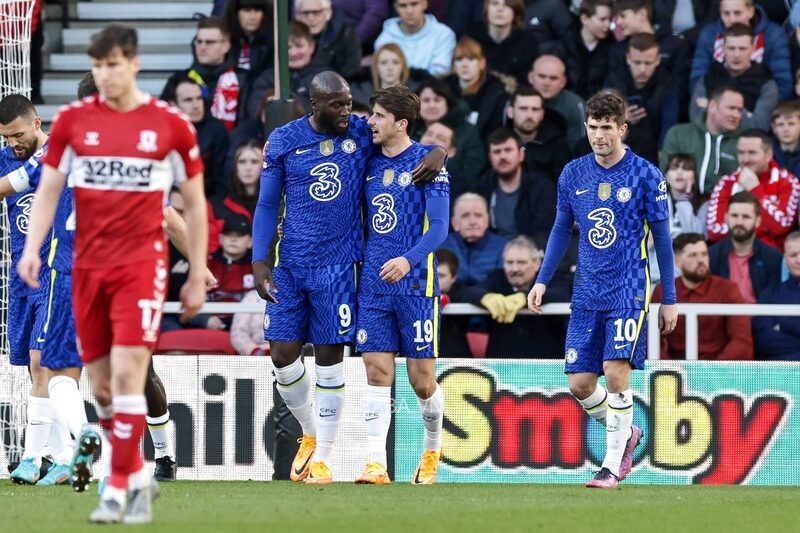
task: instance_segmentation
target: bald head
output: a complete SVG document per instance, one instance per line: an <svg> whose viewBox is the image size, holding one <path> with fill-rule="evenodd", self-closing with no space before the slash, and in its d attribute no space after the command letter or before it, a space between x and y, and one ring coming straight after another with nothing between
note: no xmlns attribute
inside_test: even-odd
<svg viewBox="0 0 800 533"><path fill-rule="evenodd" d="M310 98L315 99L326 96L345 92L349 92L350 88L348 84L342 76L333 71L323 71L316 75L311 81L309 93Z"/></svg>

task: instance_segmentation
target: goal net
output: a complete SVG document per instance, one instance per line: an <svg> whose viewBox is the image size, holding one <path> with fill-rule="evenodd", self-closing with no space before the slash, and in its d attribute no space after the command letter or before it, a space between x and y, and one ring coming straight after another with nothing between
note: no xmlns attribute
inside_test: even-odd
<svg viewBox="0 0 800 533"><path fill-rule="evenodd" d="M22 435L26 422L27 397L30 390L30 384L26 369L9 365L8 320L8 287L10 267L9 226L7 206L4 200L0 204L0 352L0 437L0 477L8 476L8 465L18 461L22 453ZM34 0L0 0L0 99L9 94L16 93L31 97L30 62L31 23ZM5 145L0 137L0 149Z"/></svg>

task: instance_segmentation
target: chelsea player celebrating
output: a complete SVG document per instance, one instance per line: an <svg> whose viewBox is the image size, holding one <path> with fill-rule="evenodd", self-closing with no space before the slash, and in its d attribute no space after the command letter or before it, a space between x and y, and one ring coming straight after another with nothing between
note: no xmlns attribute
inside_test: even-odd
<svg viewBox="0 0 800 533"><path fill-rule="evenodd" d="M364 172L368 159L377 151L372 144L372 133L365 120L351 115L352 99L349 86L341 76L331 71L323 71L313 78L310 87L312 113L274 130L269 136L265 150L259 198L254 218L253 241L253 269L257 291L267 302L264 320L265 338L270 341L278 391L303 429L303 437L289 474L292 480L315 484L333 483L329 462L344 403L343 347L355 339L355 320L357 265L362 259L363 227L361 214ZM316 356L316 414L312 408L310 388L300 354L304 342L314 343ZM413 171L414 178L432 179L442 167L446 153L440 148L433 151ZM275 254L274 271L266 265L267 251L277 228L277 214L282 194L285 200L282 237Z"/></svg>
<svg viewBox="0 0 800 533"><path fill-rule="evenodd" d="M663 304L660 308L659 324L662 334L670 333L678 322L665 179L655 166L625 148L621 141L626 131L624 102L613 94L599 93L587 101L586 128L593 153L574 160L565 167L558 181L557 217L548 242L542 267L528 297L528 306L534 313L541 314L542 297L569 242L574 222L578 225L580 238L570 317L566 340L566 366L570 390L590 416L606 427L606 455L600 471L586 486L592 488L615 488L631 471L634 450L643 437L643 431L633 424L633 394L630 388L630 369L643 369L646 352L646 315L651 295L647 253L647 240L652 229L664 290ZM598 383L598 376L605 374L607 390Z"/></svg>
<svg viewBox="0 0 800 533"><path fill-rule="evenodd" d="M419 98L405 86L394 86L377 92L370 98L374 110L369 120L373 142L380 145L382 152L370 161L366 173L367 237L364 264L358 298L359 310L356 341L366 366L368 381L364 402L369 456L367 467L356 483L385 484L390 482L387 471L386 440L391 420L391 387L395 373L394 358L397 353L406 357L409 380L417 395L425 427L424 453L412 480L412 484L433 484L436 478L441 449L441 434L445 396L435 380L435 358L438 352L440 295L434 252L447 236L449 207L449 182L447 170L442 170L434 181L422 187L412 185L411 171L431 149L410 139L407 131L418 117L420 109Z"/></svg>

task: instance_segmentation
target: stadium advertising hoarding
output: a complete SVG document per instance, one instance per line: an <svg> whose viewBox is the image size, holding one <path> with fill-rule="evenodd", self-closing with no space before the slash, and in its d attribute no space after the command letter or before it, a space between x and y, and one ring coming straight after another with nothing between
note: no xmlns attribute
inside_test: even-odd
<svg viewBox="0 0 800 533"><path fill-rule="evenodd" d="M645 430L645 442L637 449L633 472L625 483L660 484L719 484L800 485L797 455L800 448L800 417L795 410L800 393L800 365L792 363L648 361L645 371L632 373L632 386L635 396L635 422ZM446 397L443 455L439 476L439 482L504 482L585 483L600 467L605 449L605 429L585 415L577 401L569 394L561 361L441 359L437 364L437 374ZM395 424L395 470L397 479L408 479L416 466L418 442L422 439L422 429L414 409L416 403L413 392L399 370L396 394L397 416Z"/></svg>
<svg viewBox="0 0 800 533"><path fill-rule="evenodd" d="M632 373L632 386L635 396L635 422L645 429L645 442L637 449L633 472L625 483L662 484L713 484L800 485L797 457L800 446L800 417L796 408L800 394L800 363L648 361L645 371ZM444 359L437 361L437 375L447 397L439 482L512 482L583 483L599 468L605 449L604 429L586 416L567 388L562 361ZM273 406L271 364L268 358L224 356L156 356L155 365L164 382L177 434L179 479L271 480L274 431L270 414ZM367 457L362 405L366 376L360 358L347 358L345 364L347 390L345 410L331 466L336 480L351 481L361 473ZM395 481L409 481L419 459L424 436L417 403L401 361L398 365L394 402L395 420L389 443ZM90 420L97 420L92 402L87 401ZM81 388L87 400L91 390L84 378ZM306 360L310 380L314 373L313 360ZM3 465L8 457L9 443L4 439ZM13 405L2 408L3 419L9 417Z"/></svg>

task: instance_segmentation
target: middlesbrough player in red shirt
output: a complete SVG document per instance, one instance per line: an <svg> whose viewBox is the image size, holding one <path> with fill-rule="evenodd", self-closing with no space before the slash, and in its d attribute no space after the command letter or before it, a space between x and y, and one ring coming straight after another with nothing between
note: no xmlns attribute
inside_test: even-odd
<svg viewBox="0 0 800 533"><path fill-rule="evenodd" d="M51 225L58 197L66 182L67 173L74 189L76 226L73 283L75 320L82 359L89 373L102 424L112 428L112 468L109 482L89 520L95 522L150 523L152 502L158 489L145 468L138 445L145 429L146 405L144 387L151 355L157 340L167 281L167 249L163 213L164 200L173 181L178 183L184 199L188 234L189 278L180 291L185 317L196 315L205 298L204 276L207 245L207 221L202 176L203 168L192 124L178 110L138 90L135 77L140 68L136 30L114 23L93 36L88 51L99 94L64 106L55 117L41 182L32 211L29 235L17 270L28 285L36 286L40 265L38 251ZM73 468L76 483L87 483L92 455L99 444L99 435L87 426L80 436Z"/></svg>

